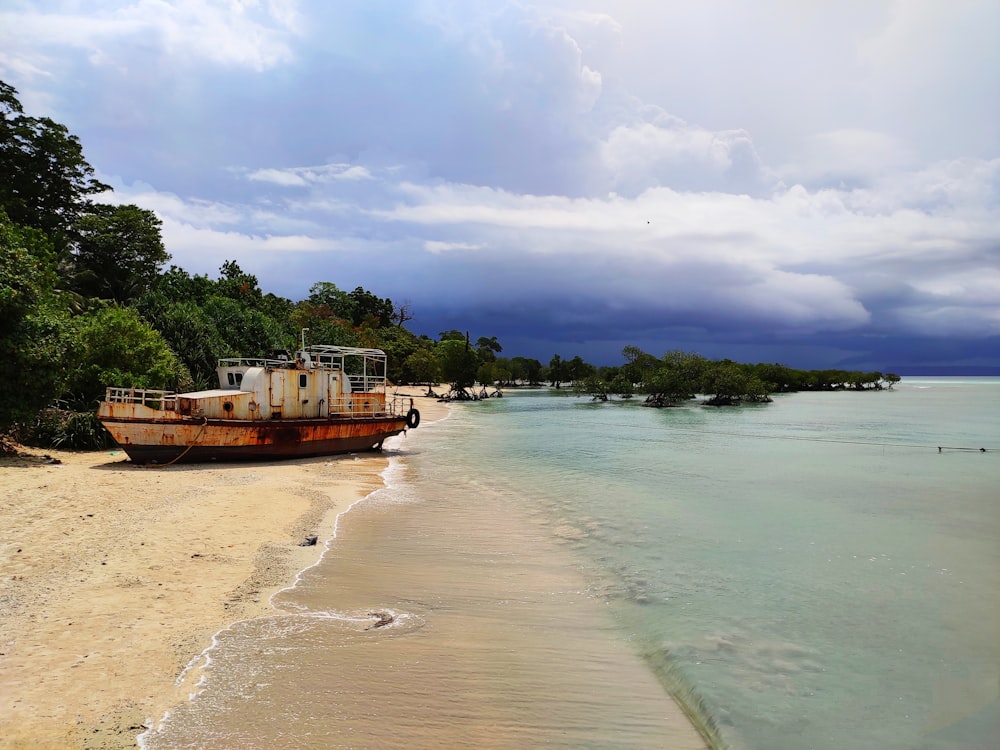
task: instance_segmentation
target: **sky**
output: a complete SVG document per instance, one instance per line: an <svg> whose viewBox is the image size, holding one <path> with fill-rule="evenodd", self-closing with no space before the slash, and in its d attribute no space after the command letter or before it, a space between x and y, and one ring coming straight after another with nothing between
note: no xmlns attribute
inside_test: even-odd
<svg viewBox="0 0 1000 750"><path fill-rule="evenodd" d="M349 291L359 286L412 310L411 330L433 337L450 328L499 339L507 356L582 358L596 364L619 364L628 344L658 356L675 349L739 361L908 373L1000 371L1000 44L1000 4L993 0L758 0L752 3L729 0L353 0L0 0L0 79L15 87L27 114L54 118L79 137L87 160L115 192L104 199L156 211L172 265L215 278L226 259L258 277L263 290L300 301L319 280Z"/></svg>

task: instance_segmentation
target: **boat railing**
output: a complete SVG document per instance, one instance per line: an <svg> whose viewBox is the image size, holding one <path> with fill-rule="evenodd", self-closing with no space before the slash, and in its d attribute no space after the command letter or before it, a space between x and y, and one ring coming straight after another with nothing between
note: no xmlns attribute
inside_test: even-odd
<svg viewBox="0 0 1000 750"><path fill-rule="evenodd" d="M367 392L384 393L386 386L386 381L385 377L379 375L365 374L348 374L347 376L353 392Z"/></svg>
<svg viewBox="0 0 1000 750"><path fill-rule="evenodd" d="M391 416L395 414L392 404L387 404L385 399L381 394L361 393L353 393L331 400L329 410L330 416L336 416L356 418L361 417L376 417Z"/></svg>
<svg viewBox="0 0 1000 750"><path fill-rule="evenodd" d="M334 417L348 417L352 418L371 417L404 417L413 405L411 398L395 394L389 395L378 393L351 393L337 399L332 400L329 407L329 414Z"/></svg>
<svg viewBox="0 0 1000 750"><path fill-rule="evenodd" d="M176 392L159 389L144 389L117 387L108 387L106 391L106 402L139 405L154 409L175 410L177 396Z"/></svg>
<svg viewBox="0 0 1000 750"><path fill-rule="evenodd" d="M409 410L414 407L414 400L412 397L394 393L387 396L387 411L390 416L404 417L408 415Z"/></svg>
<svg viewBox="0 0 1000 750"><path fill-rule="evenodd" d="M218 362L219 367L227 368L262 367L276 369L284 369L293 368L295 364L294 360L253 357L234 357L230 358L221 358Z"/></svg>

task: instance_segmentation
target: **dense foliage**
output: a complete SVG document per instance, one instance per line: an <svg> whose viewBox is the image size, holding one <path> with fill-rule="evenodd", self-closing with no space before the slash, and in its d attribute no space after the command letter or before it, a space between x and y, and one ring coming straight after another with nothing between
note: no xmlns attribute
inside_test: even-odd
<svg viewBox="0 0 1000 750"><path fill-rule="evenodd" d="M15 421L31 418L38 410L48 405L60 394L67 371L65 360L70 341L70 316L56 288L58 280L55 270L55 253L47 237L39 230L13 225L0 205L0 383L0 431Z"/></svg>
<svg viewBox="0 0 1000 750"><path fill-rule="evenodd" d="M14 88L0 82L0 314L0 433L66 447L96 447L106 438L93 413L108 385L186 390L216 387L215 365L220 357L264 355L294 350L304 335L309 342L380 348L388 353L390 381L401 383L449 383L453 397L472 398L507 387L548 383L559 389L564 383L600 399L644 393L650 405L672 405L703 392L716 403L767 400L768 393L809 388L880 388L898 376L837 371L803 372L777 365L744 365L728 361L710 362L697 355L671 352L660 358L626 346L622 366L598 369L576 356L567 360L556 354L547 365L526 357L502 357L503 348L495 336L472 339L467 331L442 331L437 341L412 333L403 325L414 317L408 302L398 305L361 287L346 292L330 281L314 282L306 298L296 302L264 291L234 260L223 264L216 279L170 266L158 216L137 206L92 201L111 189L95 179L77 138L53 120L25 116ZM468 392L478 383L479 394Z"/></svg>

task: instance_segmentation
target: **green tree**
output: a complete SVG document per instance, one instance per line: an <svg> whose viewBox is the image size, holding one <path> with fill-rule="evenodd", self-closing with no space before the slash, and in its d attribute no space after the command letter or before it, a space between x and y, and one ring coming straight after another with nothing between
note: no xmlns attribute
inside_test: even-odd
<svg viewBox="0 0 1000 750"><path fill-rule="evenodd" d="M208 298L216 293L216 282L205 275L192 275L177 266L171 265L168 269L157 276L152 290L149 295L145 295L137 304L141 307L144 301L154 297L165 301L182 302L189 302L202 306Z"/></svg>
<svg viewBox="0 0 1000 750"><path fill-rule="evenodd" d="M751 374L747 378L743 396L743 399L750 402L770 402L770 386L755 375Z"/></svg>
<svg viewBox="0 0 1000 750"><path fill-rule="evenodd" d="M492 385L497 382L497 377L495 371L495 363L488 361L480 364L477 370L476 379L477 382L484 386Z"/></svg>
<svg viewBox="0 0 1000 750"><path fill-rule="evenodd" d="M409 357L424 346L418 338L408 330L402 327L395 325L381 328L376 331L375 347L383 350L387 356L387 376L390 381L396 383L411 382L406 369L405 364Z"/></svg>
<svg viewBox="0 0 1000 750"><path fill-rule="evenodd" d="M133 308L114 306L103 306L74 319L74 346L70 357L73 365L67 388L81 403L92 404L102 399L108 386L149 388L184 389L191 385L190 376L158 331L145 322Z"/></svg>
<svg viewBox="0 0 1000 750"><path fill-rule="evenodd" d="M780 364L758 364L753 367L755 375L773 392L788 392L798 390L801 386L801 372Z"/></svg>
<svg viewBox="0 0 1000 750"><path fill-rule="evenodd" d="M863 373L860 379L860 389L871 389L876 390L881 389L881 385L883 378L882 372L872 371L870 372Z"/></svg>
<svg viewBox="0 0 1000 750"><path fill-rule="evenodd" d="M290 301L271 294L264 294L260 287L256 276L244 272L235 261L225 261L220 270L221 274L209 296L202 305L204 312L212 321L225 348L220 356L258 356L294 348L298 340L297 333L292 327L294 305ZM342 343L328 341L321 343Z"/></svg>
<svg viewBox="0 0 1000 750"><path fill-rule="evenodd" d="M568 371L567 363L563 361L559 354L555 354L550 361L548 367L547 378L554 388L560 388L562 382L570 378Z"/></svg>
<svg viewBox="0 0 1000 750"><path fill-rule="evenodd" d="M349 346L361 346L361 337L353 322L355 304L348 294L331 282L317 282L311 286L309 296L295 305L289 316L295 330L308 329L311 342L319 344Z"/></svg>
<svg viewBox="0 0 1000 750"><path fill-rule="evenodd" d="M490 337L481 337L477 340L476 347L478 357L482 363L494 362L498 353L502 352L502 347L498 341L496 336Z"/></svg>
<svg viewBox="0 0 1000 750"><path fill-rule="evenodd" d="M432 350L422 347L408 356L404 362L404 370L407 382L411 382L431 384L441 381L441 371L440 362Z"/></svg>
<svg viewBox="0 0 1000 750"><path fill-rule="evenodd" d="M257 307L263 301L263 293L259 286L257 277L242 270L235 260L226 260L220 268L220 277L216 283L214 294L236 300L247 306Z"/></svg>
<svg viewBox="0 0 1000 750"><path fill-rule="evenodd" d="M395 312L391 299L387 298L383 299L358 286L348 295L354 304L353 321L355 325L360 325L373 318L372 327L380 328L387 327L393 324Z"/></svg>
<svg viewBox="0 0 1000 750"><path fill-rule="evenodd" d="M700 389L706 362L700 355L674 350L664 354L651 369L646 369L640 389L647 394L646 405L659 407L674 406L692 398Z"/></svg>
<svg viewBox="0 0 1000 750"><path fill-rule="evenodd" d="M702 383L702 391L710 396L707 403L715 405L729 405L738 403L747 392L748 377L742 366L727 359L711 363L706 370Z"/></svg>
<svg viewBox="0 0 1000 750"><path fill-rule="evenodd" d="M392 341L403 340L384 333L384 329L393 327L394 309L390 299L381 299L359 286L351 293L340 290L334 283L325 281L312 284L308 298L296 304L289 314L297 329L309 328L312 342L326 344L373 347L384 337ZM409 354L408 350L396 361L397 375L403 358ZM399 331L406 330L398 327Z"/></svg>
<svg viewBox="0 0 1000 750"><path fill-rule="evenodd" d="M462 390L470 387L475 383L479 366L478 358L474 350L469 346L465 340L445 339L437 343L435 347L435 355L439 362L442 378L451 385L453 390Z"/></svg>
<svg viewBox="0 0 1000 750"><path fill-rule="evenodd" d="M610 391L609 383L595 371L584 377L573 379L573 389L575 393L583 395L590 395L593 401L607 401Z"/></svg>
<svg viewBox="0 0 1000 750"><path fill-rule="evenodd" d="M625 362L621 369L621 374L633 384L642 383L658 364L656 357L643 351L636 346L625 346L621 352Z"/></svg>
<svg viewBox="0 0 1000 750"><path fill-rule="evenodd" d="M145 295L157 280L163 265L170 257L163 244L160 230L162 223L153 212L133 205L113 206L100 203L78 219L76 226L78 237L73 255L74 277L74 289L82 295L126 303Z"/></svg>
<svg viewBox="0 0 1000 750"><path fill-rule="evenodd" d="M143 310L143 316L162 336L190 373L195 390L203 390L218 387L216 368L219 359L227 350L226 343L222 340L213 320L204 309L192 301L183 300L178 302L169 302L153 311Z"/></svg>
<svg viewBox="0 0 1000 750"><path fill-rule="evenodd" d="M356 301L348 293L341 290L333 283L324 281L313 284L310 288L308 297L304 302L310 306L316 316L322 318L328 318L332 317L354 322L356 315Z"/></svg>
<svg viewBox="0 0 1000 750"><path fill-rule="evenodd" d="M618 395L625 399L631 399L635 389L633 381L622 372L618 371L609 382L609 388L610 392Z"/></svg>
<svg viewBox="0 0 1000 750"><path fill-rule="evenodd" d="M334 317L322 318L314 318L299 325L301 318L297 315L292 317L296 322L296 329L301 333L302 328L308 328L308 339L311 343L329 345L361 347L365 345L361 328L356 326L349 320Z"/></svg>
<svg viewBox="0 0 1000 750"><path fill-rule="evenodd" d="M55 290L57 281L55 253L47 237L40 231L14 225L0 208L0 384L0 432L7 430L12 424L32 418L37 411L52 402L63 391L67 373L66 354L69 348L69 316Z"/></svg>
<svg viewBox="0 0 1000 750"><path fill-rule="evenodd" d="M294 338L289 332L283 322L238 299L222 296L212 296L203 307L203 311L213 322L220 340L225 343L221 356L258 356L294 348Z"/></svg>
<svg viewBox="0 0 1000 750"><path fill-rule="evenodd" d="M536 359L521 357L515 357L511 359L512 365L512 371L516 379L526 379L532 385L538 385L541 381L542 364Z"/></svg>
<svg viewBox="0 0 1000 750"><path fill-rule="evenodd" d="M509 367L509 360L502 361L498 358L497 362L491 363L494 383L500 386L505 386L509 383L513 382L513 375Z"/></svg>
<svg viewBox="0 0 1000 750"><path fill-rule="evenodd" d="M585 379L596 373L596 368L592 365L586 362L578 355L565 363L565 372L568 379L574 381Z"/></svg>
<svg viewBox="0 0 1000 750"><path fill-rule="evenodd" d="M88 197L112 189L95 179L93 169L83 157L79 139L69 133L66 127L50 119L25 116L15 88L0 80L0 205L14 224L39 229L48 234L58 254L70 245L77 220L92 205Z"/></svg>

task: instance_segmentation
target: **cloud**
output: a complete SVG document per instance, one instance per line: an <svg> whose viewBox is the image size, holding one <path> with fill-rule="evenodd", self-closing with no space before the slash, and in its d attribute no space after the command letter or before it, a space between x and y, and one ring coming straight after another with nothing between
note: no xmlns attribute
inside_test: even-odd
<svg viewBox="0 0 1000 750"><path fill-rule="evenodd" d="M484 245L462 242L449 242L430 240L426 240L423 244L424 249L431 253L435 254L454 251L474 251L483 249Z"/></svg>
<svg viewBox="0 0 1000 750"><path fill-rule="evenodd" d="M279 169L259 169L252 172L247 176L249 180L264 182L268 182L275 185L290 187L302 187L309 184L309 180L297 170Z"/></svg>
<svg viewBox="0 0 1000 750"><path fill-rule="evenodd" d="M908 141L907 147L935 160L967 156L986 158L996 156L999 135L995 124L1000 117L1000 48L994 43L1000 24L1000 7L997 3L968 0L945 4L924 0L893 0L885 4L884 24L857 39L857 55L864 72L858 79L858 93L871 101L871 113L896 131L896 137Z"/></svg>
<svg viewBox="0 0 1000 750"><path fill-rule="evenodd" d="M601 158L610 175L612 190L632 196L650 187L665 186L688 190L723 190L759 194L767 181L749 134L744 131L712 131L692 125L659 112L656 121L616 126L601 144Z"/></svg>
<svg viewBox="0 0 1000 750"><path fill-rule="evenodd" d="M183 65L205 61L221 65L243 67L259 71L290 60L292 56L289 37L298 31L298 18L293 2L223 2L219 0L137 0L89 8L86 13L78 13L73 4L54 2L36 3L30 11L0 13L0 22L16 24L17 34L9 39L27 57L46 55L45 50L60 47L80 50L86 53L88 62L95 66L128 66L158 52ZM139 60L127 62L121 53L123 44L129 52L140 52Z"/></svg>
<svg viewBox="0 0 1000 750"><path fill-rule="evenodd" d="M982 362L997 333L1000 287L1000 164L998 50L988 31L1000 13L994 3L962 0L944 9L926 1L732 5L624 0L591 3L472 0L465 2L377 0L361 3L130 1L101 3L85 18L74 1L14 5L0 13L0 76L18 86L25 103L66 123L119 200L156 210L175 263L194 272L213 273L229 258L259 277L266 289L297 299L318 279L412 301L421 333L473 326L549 354L572 343L613 358L630 341L657 351L682 346L708 355L777 358L785 351L818 361L878 361L882 350L900 357Z"/></svg>
<svg viewBox="0 0 1000 750"><path fill-rule="evenodd" d="M913 155L898 139L886 134L858 128L849 128L809 135L804 139L802 151L797 163L779 168L778 172L787 178L805 181L812 184L865 184L880 175L911 165L913 161Z"/></svg>
<svg viewBox="0 0 1000 750"><path fill-rule="evenodd" d="M316 167L301 167L281 169L271 168L254 170L247 175L247 179L253 181L268 182L278 186L298 187L337 180L359 180L372 179L372 173L366 168L358 165L342 164L329 164Z"/></svg>

